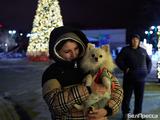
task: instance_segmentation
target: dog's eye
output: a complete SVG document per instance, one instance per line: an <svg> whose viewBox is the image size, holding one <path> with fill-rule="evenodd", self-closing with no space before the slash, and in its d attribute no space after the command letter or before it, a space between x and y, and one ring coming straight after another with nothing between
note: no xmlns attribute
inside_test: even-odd
<svg viewBox="0 0 160 120"><path fill-rule="evenodd" d="M95 54L90 55L93 57L95 57Z"/></svg>
<svg viewBox="0 0 160 120"><path fill-rule="evenodd" d="M101 58L102 58L102 55L98 56Z"/></svg>

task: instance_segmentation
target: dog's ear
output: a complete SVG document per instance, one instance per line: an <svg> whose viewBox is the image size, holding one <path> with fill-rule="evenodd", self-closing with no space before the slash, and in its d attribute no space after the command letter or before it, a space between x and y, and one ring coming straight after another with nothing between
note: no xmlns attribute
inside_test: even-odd
<svg viewBox="0 0 160 120"><path fill-rule="evenodd" d="M88 50L89 49L95 48L95 44L89 43L87 45Z"/></svg>
<svg viewBox="0 0 160 120"><path fill-rule="evenodd" d="M108 43L107 45L105 45L101 46L102 49L106 51L110 51L110 47Z"/></svg>

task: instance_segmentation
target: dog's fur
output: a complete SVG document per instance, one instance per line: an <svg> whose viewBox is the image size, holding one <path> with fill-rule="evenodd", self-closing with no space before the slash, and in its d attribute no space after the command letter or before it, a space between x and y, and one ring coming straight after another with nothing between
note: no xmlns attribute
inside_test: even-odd
<svg viewBox="0 0 160 120"><path fill-rule="evenodd" d="M106 45L99 48L95 48L95 47L93 44L89 43L85 54L83 58L82 59L81 64L81 68L87 73L89 73L84 79L86 86L90 87L92 92L84 103L85 104L80 105L76 104L74 105L77 109L81 110L83 109L87 110L91 107L92 108L103 108L107 104L107 100L111 99L110 98L111 90L111 81L110 77L107 72L108 71L112 72L116 66L115 65L112 58L110 51L109 45ZM93 75L94 77L100 68L105 68L104 72L106 72L107 73L103 73L102 72L103 76L101 79L101 82L107 90L103 95L98 93L97 91L94 91L93 84L94 84ZM104 75L105 74L105 77Z"/></svg>

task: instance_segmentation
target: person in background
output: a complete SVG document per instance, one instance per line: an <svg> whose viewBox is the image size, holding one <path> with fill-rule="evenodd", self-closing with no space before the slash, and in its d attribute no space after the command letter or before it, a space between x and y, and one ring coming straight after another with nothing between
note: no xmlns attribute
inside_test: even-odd
<svg viewBox="0 0 160 120"><path fill-rule="evenodd" d="M53 29L53 30L50 35L49 46L49 56L52 61L53 59L53 63L44 71L42 78L42 89L43 97L48 106L53 120L77 120L79 119L84 120L88 119L89 120L106 120L108 116L110 116L114 114L119 110L122 100L123 96L123 92L118 81L116 77L111 74L111 78L115 85L115 89L111 91L112 96L105 108L97 109L94 110L87 113L84 113L84 111L77 110L74 106L74 104L82 104L82 102L86 100L90 93L90 91L82 82L84 76L85 76L83 72L80 67L80 61L84 54L86 50L86 47L88 43L88 41L86 37L83 32L74 28L64 26ZM98 89L98 85L97 83L97 87Z"/></svg>
<svg viewBox="0 0 160 120"><path fill-rule="evenodd" d="M152 65L151 59L150 58L145 49L144 49L139 46L140 42L140 36L136 34L134 34L131 38L130 45L123 48L122 49L115 60L117 65L124 73L123 79L123 83L124 97L122 103L122 108L123 118L121 119L127 119L127 115L130 111L130 107L129 107L132 94L134 92L135 97L134 110L133 114L138 114L142 112L142 106L144 90L145 80L146 76L150 73ZM141 119L140 117L139 119Z"/></svg>

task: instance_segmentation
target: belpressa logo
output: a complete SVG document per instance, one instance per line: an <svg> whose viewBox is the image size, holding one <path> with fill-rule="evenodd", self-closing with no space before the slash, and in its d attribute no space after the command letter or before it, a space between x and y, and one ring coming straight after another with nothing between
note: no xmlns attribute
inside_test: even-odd
<svg viewBox="0 0 160 120"><path fill-rule="evenodd" d="M159 118L159 115L157 114L141 114L143 113L136 114L128 113L127 117L130 118L140 118L144 119L147 118L151 118L155 119Z"/></svg>

